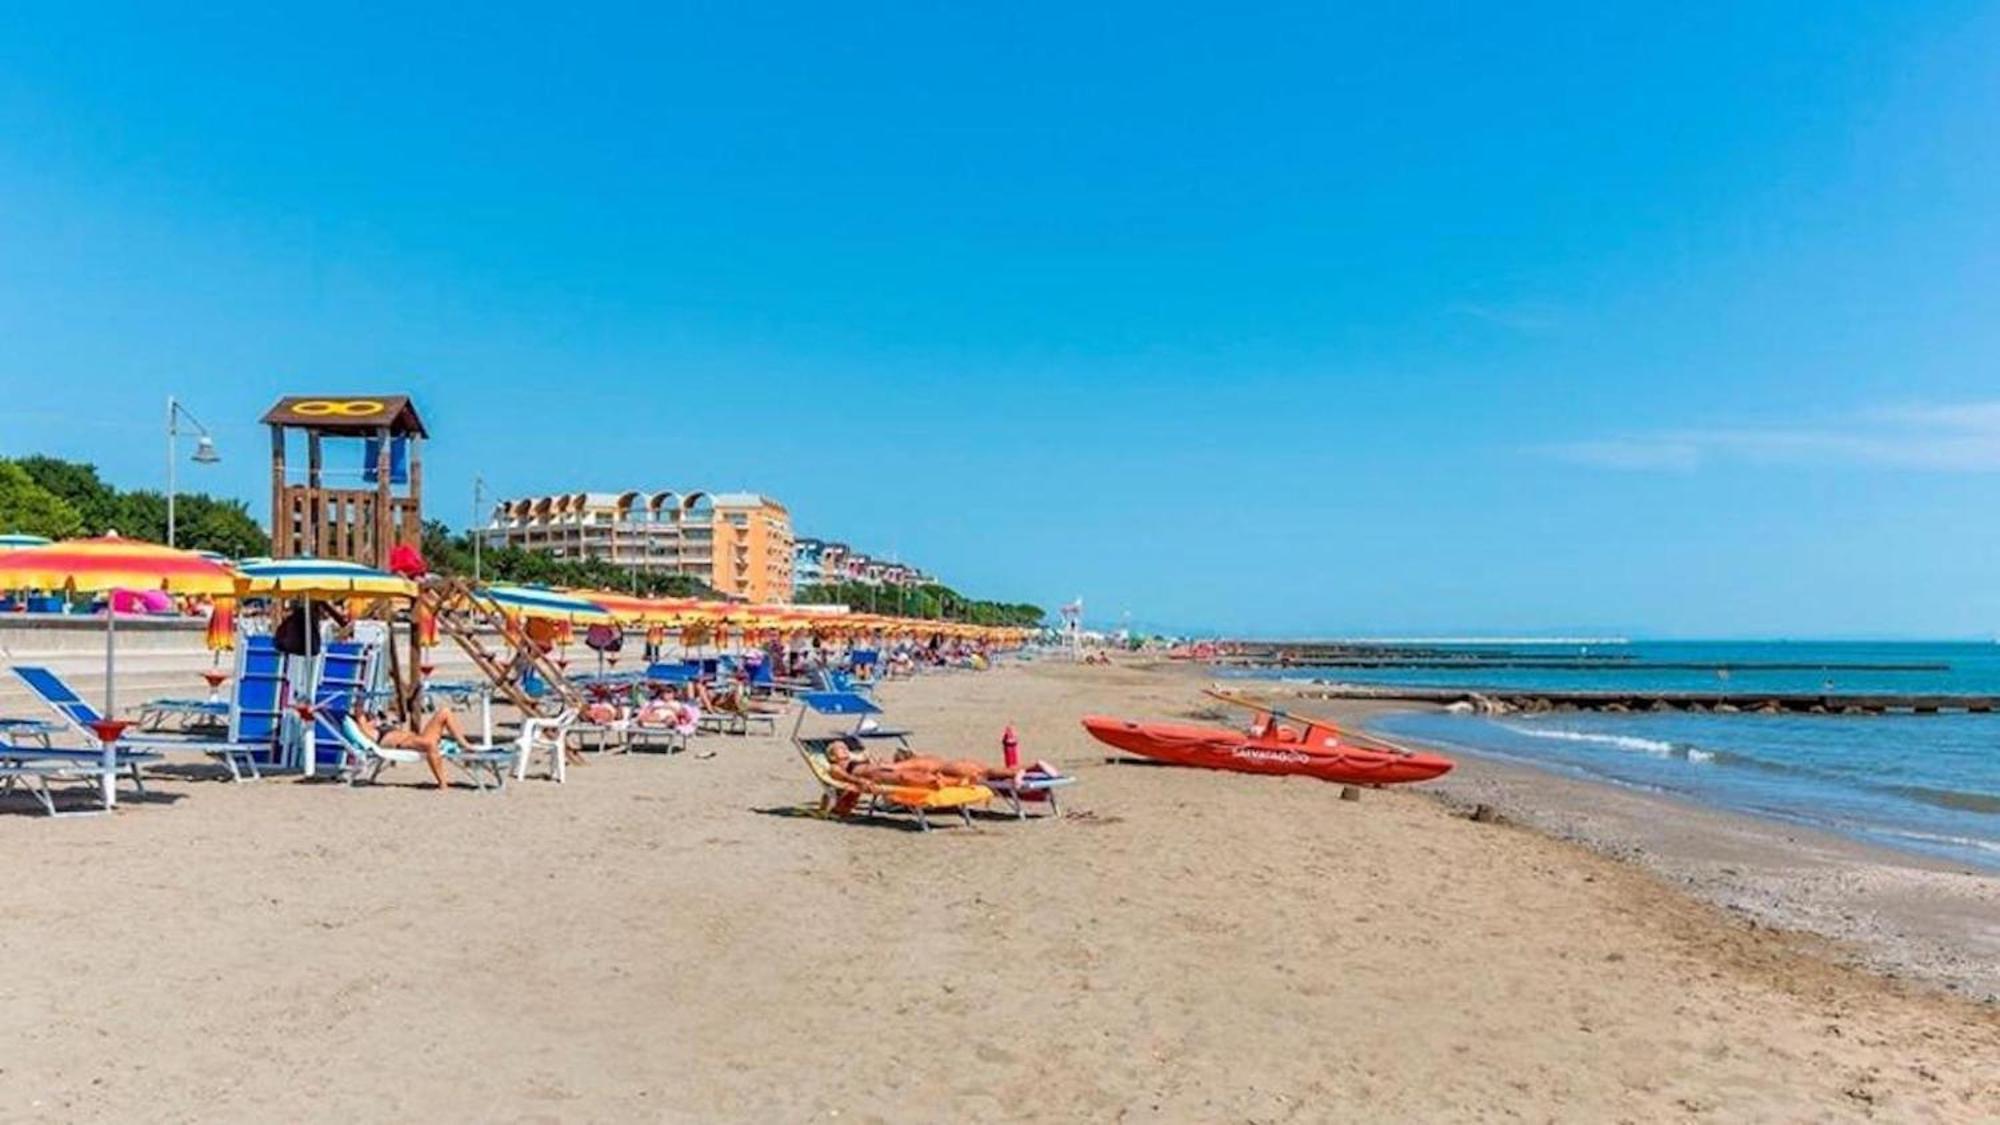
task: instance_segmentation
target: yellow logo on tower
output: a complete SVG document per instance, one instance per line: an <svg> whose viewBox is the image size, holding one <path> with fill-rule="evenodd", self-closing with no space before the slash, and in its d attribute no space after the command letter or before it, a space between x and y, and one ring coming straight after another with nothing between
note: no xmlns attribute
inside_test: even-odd
<svg viewBox="0 0 2000 1125"><path fill-rule="evenodd" d="M294 404L291 408L292 413L299 416L357 418L372 416L383 412L388 408L384 402L377 400L309 400Z"/></svg>

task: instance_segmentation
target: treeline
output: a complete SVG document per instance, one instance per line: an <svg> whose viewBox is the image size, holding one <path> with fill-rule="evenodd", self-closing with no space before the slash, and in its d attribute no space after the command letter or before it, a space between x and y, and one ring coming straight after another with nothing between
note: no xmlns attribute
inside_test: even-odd
<svg viewBox="0 0 2000 1125"><path fill-rule="evenodd" d="M484 580L613 591L648 597L694 597L718 600L722 595L693 576L638 572L600 560L571 560L512 547L482 550L478 557L478 573ZM471 533L453 531L440 521L425 521L421 549L427 565L435 572L471 578L476 567Z"/></svg>
<svg viewBox="0 0 2000 1125"><path fill-rule="evenodd" d="M1040 606L1024 603L1008 603L971 599L941 584L928 584L907 587L849 582L816 584L800 591L795 601L808 604L842 604L859 611L1002 626L1039 627L1046 614Z"/></svg>
<svg viewBox="0 0 2000 1125"><path fill-rule="evenodd" d="M126 537L164 543L167 535L166 494L149 490L121 491L102 481L93 465L40 456L0 460L0 532L25 533L55 539L102 535L114 531ZM269 554L269 537L241 501L221 499L200 492L177 492L175 505L176 545L185 549L217 551L233 559Z"/></svg>
<svg viewBox="0 0 2000 1125"><path fill-rule="evenodd" d="M40 456L0 460L0 533L24 533L56 539L111 533L161 543L167 538L165 493L147 490L121 491L102 481L93 465ZM693 576L637 572L599 560L572 560L510 547L482 551L478 571L487 580L625 592L642 596L722 598L712 587ZM815 604L843 604L861 611L992 625L1037 627L1046 616L1041 606L970 599L942 584L901 587L844 582L816 585L800 591L796 601ZM216 551L233 559L267 556L271 548L267 531L252 518L245 503L196 492L176 493L176 542L184 549ZM454 531L439 521L426 521L420 548L430 568L441 573L470 577L475 572L472 534Z"/></svg>

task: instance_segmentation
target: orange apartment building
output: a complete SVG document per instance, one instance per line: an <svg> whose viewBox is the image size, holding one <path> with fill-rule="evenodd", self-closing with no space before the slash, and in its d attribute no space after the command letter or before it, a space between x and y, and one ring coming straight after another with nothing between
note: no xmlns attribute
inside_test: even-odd
<svg viewBox="0 0 2000 1125"><path fill-rule="evenodd" d="M680 574L698 578L726 596L753 602L782 602L790 599L793 540L789 511L776 500L756 493L652 492L634 490L617 493L590 492L505 500L496 505L486 527L477 530L487 548L513 547L574 559L595 559L646 572Z"/></svg>

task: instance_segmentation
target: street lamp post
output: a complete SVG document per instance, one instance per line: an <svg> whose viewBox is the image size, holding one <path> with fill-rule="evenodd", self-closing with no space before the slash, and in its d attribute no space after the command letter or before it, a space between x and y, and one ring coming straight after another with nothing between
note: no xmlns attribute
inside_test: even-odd
<svg viewBox="0 0 2000 1125"><path fill-rule="evenodd" d="M485 483L482 476L475 475L473 494L473 516L471 526L473 545L474 581L476 585L481 579L481 546L483 538L482 515Z"/></svg>
<svg viewBox="0 0 2000 1125"><path fill-rule="evenodd" d="M167 523L166 544L170 547L176 546L176 493L177 441L180 421L184 420L193 426L197 436L197 444L190 460L199 465L212 465L220 460L212 437L206 427L197 419L171 394L167 399L166 426L167 450L167 472L166 495Z"/></svg>

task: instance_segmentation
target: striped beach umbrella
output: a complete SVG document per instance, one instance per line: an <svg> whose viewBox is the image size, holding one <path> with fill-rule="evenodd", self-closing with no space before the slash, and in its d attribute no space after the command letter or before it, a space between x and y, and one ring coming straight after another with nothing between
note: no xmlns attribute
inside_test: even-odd
<svg viewBox="0 0 2000 1125"><path fill-rule="evenodd" d="M356 596L414 598L417 592L416 583L400 576L347 561L310 558L295 558L242 564L238 569L241 592L247 595L326 597Z"/></svg>
<svg viewBox="0 0 2000 1125"><path fill-rule="evenodd" d="M515 585L489 585L479 588L478 593L511 615L585 625L616 622L613 614L591 600L547 588Z"/></svg>
<svg viewBox="0 0 2000 1125"><path fill-rule="evenodd" d="M0 534L0 551L47 545L52 541L45 537L21 533Z"/></svg>
<svg viewBox="0 0 2000 1125"><path fill-rule="evenodd" d="M101 538L70 540L0 552L0 588L23 588L88 593L149 590L181 595L226 595L233 592L236 580L233 571L198 554L139 540L127 540L111 534ZM106 612L105 719L116 716L115 693L116 612ZM102 747L105 808L115 807L115 754L111 740Z"/></svg>
<svg viewBox="0 0 2000 1125"><path fill-rule="evenodd" d="M576 589L567 591L573 596L585 599L605 609L621 624L640 625L665 624L675 610L671 602L602 590Z"/></svg>
<svg viewBox="0 0 2000 1125"><path fill-rule="evenodd" d="M234 591L234 575L230 568L203 558L199 554L144 541L120 538L114 534L100 538L69 540L20 548L0 553L0 588L26 588L84 593L157 591L180 595L227 594Z"/></svg>

